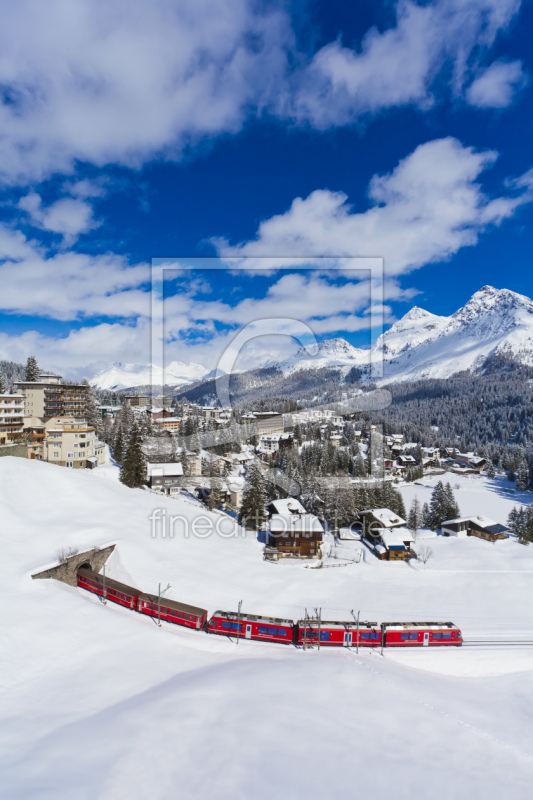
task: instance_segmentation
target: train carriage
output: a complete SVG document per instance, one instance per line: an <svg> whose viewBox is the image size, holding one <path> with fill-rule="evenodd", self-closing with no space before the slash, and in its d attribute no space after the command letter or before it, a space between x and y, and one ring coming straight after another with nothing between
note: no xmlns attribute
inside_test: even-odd
<svg viewBox="0 0 533 800"><path fill-rule="evenodd" d="M202 629L205 625L207 620L207 610L182 603L165 598L158 599L158 596L145 593L141 593L138 597L138 606L137 610L141 613L154 617L159 617L163 620L186 627L198 630Z"/></svg>
<svg viewBox="0 0 533 800"><path fill-rule="evenodd" d="M320 643L320 646L342 646L349 647L357 645L357 637L358 627L355 621L321 621L299 620L297 624L297 644L302 645L311 645ZM359 646L375 647L381 644L381 630L378 622L359 622Z"/></svg>
<svg viewBox="0 0 533 800"><path fill-rule="evenodd" d="M384 646L389 647L438 646L462 646L462 635L460 630L453 622L386 622L381 625Z"/></svg>
<svg viewBox="0 0 533 800"><path fill-rule="evenodd" d="M238 614L234 612L228 612L217 610L208 622L207 630L211 633L255 640L276 642L290 644L293 640L294 624L292 620L245 614Z"/></svg>
<svg viewBox="0 0 533 800"><path fill-rule="evenodd" d="M137 606L137 598L140 593L138 589L126 585L104 576L98 573L94 572L91 568L82 566L78 569L77 578L78 587L85 589L125 607L136 610Z"/></svg>

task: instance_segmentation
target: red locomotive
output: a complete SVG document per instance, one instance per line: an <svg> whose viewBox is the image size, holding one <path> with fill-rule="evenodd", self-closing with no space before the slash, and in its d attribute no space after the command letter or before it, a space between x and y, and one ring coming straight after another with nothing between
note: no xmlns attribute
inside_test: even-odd
<svg viewBox="0 0 533 800"><path fill-rule="evenodd" d="M410 622L406 623L392 622L382 623L382 634L384 638L384 646L390 647L437 646L460 646L462 642L461 632L457 626L450 622Z"/></svg>
<svg viewBox="0 0 533 800"><path fill-rule="evenodd" d="M379 624L374 622L299 620L295 624L292 620L217 610L208 621L207 610L144 593L139 590L98 574L88 567L79 567L77 580L78 586L132 610L182 626L215 634L261 641L308 646L314 645L343 647L386 647L461 646L463 642L460 629L453 622L387 622Z"/></svg>

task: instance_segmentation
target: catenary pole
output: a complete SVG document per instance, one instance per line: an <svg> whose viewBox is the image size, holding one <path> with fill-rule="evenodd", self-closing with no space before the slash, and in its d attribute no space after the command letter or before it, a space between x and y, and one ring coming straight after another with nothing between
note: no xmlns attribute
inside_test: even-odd
<svg viewBox="0 0 533 800"><path fill-rule="evenodd" d="M240 619L242 604L242 600L240 600L238 604L237 621L236 642L237 646L239 642L239 631Z"/></svg>
<svg viewBox="0 0 533 800"><path fill-rule="evenodd" d="M158 589L158 627L161 627L161 598L171 587L169 583L166 588L162 591L161 590L161 585L159 582Z"/></svg>

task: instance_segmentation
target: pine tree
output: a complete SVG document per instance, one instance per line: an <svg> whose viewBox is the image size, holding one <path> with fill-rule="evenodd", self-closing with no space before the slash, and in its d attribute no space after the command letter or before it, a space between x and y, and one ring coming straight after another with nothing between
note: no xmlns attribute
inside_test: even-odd
<svg viewBox="0 0 533 800"><path fill-rule="evenodd" d="M140 488L145 483L146 477L146 462L142 448L142 438L137 424L135 421L130 432L129 440L126 449L120 474L120 481L131 488Z"/></svg>
<svg viewBox="0 0 533 800"><path fill-rule="evenodd" d="M124 453L124 435L121 427L119 424L115 438L112 450L113 454L113 458L116 463L121 464L123 459Z"/></svg>
<svg viewBox="0 0 533 800"><path fill-rule="evenodd" d="M2 374L0 374L0 394L4 394L7 393L8 389L7 388L7 384Z"/></svg>
<svg viewBox="0 0 533 800"><path fill-rule="evenodd" d="M419 529L423 524L423 515L421 506L419 501L417 497L415 496L410 509L408 517L408 527L413 533L415 537Z"/></svg>
<svg viewBox="0 0 533 800"><path fill-rule="evenodd" d="M458 505L455 499L451 485L447 483L444 490L445 505L445 509L446 517L442 521L448 520L456 518L460 516L460 510Z"/></svg>
<svg viewBox="0 0 533 800"><path fill-rule="evenodd" d="M257 462L252 462L247 470L246 479L241 508L239 514L239 520L242 524L251 529L260 529L264 523L265 517L266 489L261 467Z"/></svg>
<svg viewBox="0 0 533 800"><path fill-rule="evenodd" d="M528 489L529 479L529 471L527 462L523 460L518 467L516 485L516 489L522 491Z"/></svg>
<svg viewBox="0 0 533 800"><path fill-rule="evenodd" d="M101 433L102 423L101 415L98 407L98 403L96 393L89 383L87 379L84 379L82 383L87 386L85 418L88 424L92 426L100 437Z"/></svg>
<svg viewBox="0 0 533 800"><path fill-rule="evenodd" d="M446 502L443 483L440 480L436 485L432 493L429 510L428 521L429 527L433 530L440 528L442 522L448 519L446 512Z"/></svg>
<svg viewBox="0 0 533 800"><path fill-rule="evenodd" d="M25 381L38 381L40 377L40 371L35 356L29 356L27 360L25 371Z"/></svg>
<svg viewBox="0 0 533 800"><path fill-rule="evenodd" d="M485 469L487 477L492 478L494 478L496 474L493 462L489 457L486 462Z"/></svg>
<svg viewBox="0 0 533 800"><path fill-rule="evenodd" d="M430 511L428 503L427 502L423 504L422 511L422 517L423 523L422 523L424 527L431 527L430 524Z"/></svg>

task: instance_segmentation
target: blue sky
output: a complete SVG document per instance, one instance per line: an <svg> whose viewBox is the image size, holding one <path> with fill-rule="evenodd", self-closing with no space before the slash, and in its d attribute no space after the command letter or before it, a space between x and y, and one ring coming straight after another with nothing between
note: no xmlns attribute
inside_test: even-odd
<svg viewBox="0 0 533 800"><path fill-rule="evenodd" d="M290 309L322 339L340 335L359 347L370 343L368 278L346 272L345 256L384 257L384 322L389 325L415 304L448 316L486 283L532 296L530 259L533 245L532 65L528 47L533 33L533 3L516 0L360 0L356 3L231 0L164 0L156 5L132 0L53 0L48 4L24 0L3 4L1 39L0 234L0 357L21 361L34 352L42 365L81 378L115 361L143 363L150 359L150 263L153 258L230 257L233 271L208 271L168 284L165 315L169 337L166 357L213 365L241 326L255 314L274 318ZM261 276L250 271L256 259L339 256L331 271L275 269ZM254 350L247 366L264 357L282 357L297 345L291 339L276 337Z"/></svg>

